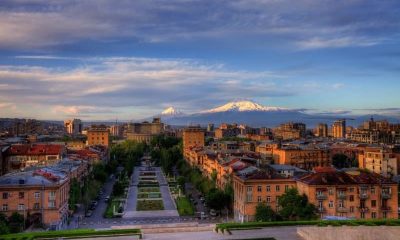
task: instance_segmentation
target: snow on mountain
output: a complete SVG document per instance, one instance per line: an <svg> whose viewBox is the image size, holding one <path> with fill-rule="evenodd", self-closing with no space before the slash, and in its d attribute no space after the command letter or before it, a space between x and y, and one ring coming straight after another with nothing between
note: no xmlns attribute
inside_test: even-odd
<svg viewBox="0 0 400 240"><path fill-rule="evenodd" d="M166 108L163 112L162 110L161 115L166 116L175 116L182 115L182 112L178 110L173 107L170 107Z"/></svg>
<svg viewBox="0 0 400 240"><path fill-rule="evenodd" d="M285 108L274 107L264 106L254 102L246 100L247 101L240 101L230 102L226 104L209 110L203 111L200 113L210 113L225 112L232 111L243 112L256 111L265 112L274 111L289 110Z"/></svg>

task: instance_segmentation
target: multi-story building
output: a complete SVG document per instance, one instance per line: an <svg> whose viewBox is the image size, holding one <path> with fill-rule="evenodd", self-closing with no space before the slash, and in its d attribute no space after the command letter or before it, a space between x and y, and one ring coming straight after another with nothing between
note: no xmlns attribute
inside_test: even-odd
<svg viewBox="0 0 400 240"><path fill-rule="evenodd" d="M335 216L360 219L372 219L383 218L398 219L398 210L398 188L397 184L389 179L375 173L371 173L363 171L343 172L336 171L334 168L326 167L324 168L316 168L314 173L307 174L297 179L297 188L300 194L305 194L310 202L315 205L321 218L329 216Z"/></svg>
<svg viewBox="0 0 400 240"><path fill-rule="evenodd" d="M321 123L320 124L319 123L315 129L315 135L319 137L328 137L328 128L327 124Z"/></svg>
<svg viewBox="0 0 400 240"><path fill-rule="evenodd" d="M65 130L68 134L73 135L81 134L83 129L82 125L82 121L79 119L69 119L64 121L64 126Z"/></svg>
<svg viewBox="0 0 400 240"><path fill-rule="evenodd" d="M345 119L341 119L334 122L332 126L332 136L335 138L346 138L346 121Z"/></svg>
<svg viewBox="0 0 400 240"><path fill-rule="evenodd" d="M233 202L234 210L234 216L236 221L253 221L255 216L257 204L264 203L268 205L275 211L279 210L279 197L287 190L296 186L296 182L292 178L288 178L276 173L272 169L260 170L252 168L248 168L240 171L233 175L234 203Z"/></svg>
<svg viewBox="0 0 400 240"><path fill-rule="evenodd" d="M315 167L322 166L330 166L331 162L330 153L328 148L324 148L306 147L304 148L296 146L282 146L284 147L272 148L272 154L273 160L275 164L282 164L295 166L307 170L311 170Z"/></svg>
<svg viewBox="0 0 400 240"><path fill-rule="evenodd" d="M288 122L290 123L286 123L282 124L277 128L273 131L275 138L283 140L288 140L295 139L304 138L306 134L306 125L303 123L298 123Z"/></svg>
<svg viewBox="0 0 400 240"><path fill-rule="evenodd" d="M394 153L392 153L389 149L379 148L366 148L366 151L362 154L360 154L358 159L359 161L359 167L364 169L368 169L370 171L375 173L380 174L386 177L392 177L398 174L398 161Z"/></svg>
<svg viewBox="0 0 400 240"><path fill-rule="evenodd" d="M205 143L205 130L199 126L189 126L183 130L183 148L185 149L191 147L204 147Z"/></svg>
<svg viewBox="0 0 400 240"><path fill-rule="evenodd" d="M31 171L12 173L7 174L0 177L0 202L1 212L8 216L15 212L20 213L30 223L41 223L53 229L60 229L67 224L68 214L68 201L69 197L70 181L67 175L62 172L54 170L36 170Z"/></svg>
<svg viewBox="0 0 400 240"><path fill-rule="evenodd" d="M215 138L218 139L229 137L234 137L238 136L241 132L242 131L238 128L237 124L228 124L224 123L220 125L219 128L215 129Z"/></svg>
<svg viewBox="0 0 400 240"><path fill-rule="evenodd" d="M100 145L109 146L110 144L110 140L109 142L110 136L110 134L108 129L107 126L103 125L92 125L87 131L86 136L87 134L87 140L86 144L90 146L93 145Z"/></svg>
<svg viewBox="0 0 400 240"><path fill-rule="evenodd" d="M15 144L8 147L4 154L5 160L5 166L7 166L7 170L4 172L9 172L18 171L30 166L43 166L52 165L58 162L62 159L66 152L64 145L58 144Z"/></svg>
<svg viewBox="0 0 400 240"><path fill-rule="evenodd" d="M132 140L134 141L141 142L150 143L152 139L156 136L161 134L164 133L164 124L162 123L160 118L154 118L152 122L146 122L130 124L128 125L128 129L126 135L128 140Z"/></svg>
<svg viewBox="0 0 400 240"><path fill-rule="evenodd" d="M119 125L115 124L117 125L114 125L110 126L110 132L111 136L116 137L122 137L123 133L123 128Z"/></svg>

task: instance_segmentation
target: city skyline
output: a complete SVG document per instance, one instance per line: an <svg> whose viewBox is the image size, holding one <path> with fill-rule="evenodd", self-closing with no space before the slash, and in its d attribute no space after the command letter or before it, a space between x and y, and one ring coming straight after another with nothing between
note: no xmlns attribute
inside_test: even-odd
<svg viewBox="0 0 400 240"><path fill-rule="evenodd" d="M263 105L303 110L310 113L361 114L378 114L400 117L400 107L397 92L400 88L399 57L400 4L396 1L295 1L220 1L152 1L119 2L105 1L64 1L52 2L38 1L3 1L0 6L0 116L5 117L26 117L57 120L74 117L91 120L130 119L140 119L154 115L171 106L188 113L209 109L237 99L251 99Z"/></svg>

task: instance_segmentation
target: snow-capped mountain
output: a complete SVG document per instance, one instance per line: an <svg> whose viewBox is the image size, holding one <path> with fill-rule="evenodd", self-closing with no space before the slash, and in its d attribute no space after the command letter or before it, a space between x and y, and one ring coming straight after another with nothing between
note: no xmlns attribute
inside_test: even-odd
<svg viewBox="0 0 400 240"><path fill-rule="evenodd" d="M244 101L240 101L230 102L224 105L208 110L203 111L200 113L214 113L221 112L236 111L240 112L259 111L276 111L289 110L284 108L274 107L264 106L252 101L246 100Z"/></svg>
<svg viewBox="0 0 400 240"><path fill-rule="evenodd" d="M183 115L183 113L182 112L178 110L173 107L169 107L167 108L163 111L161 112L161 116L174 116Z"/></svg>

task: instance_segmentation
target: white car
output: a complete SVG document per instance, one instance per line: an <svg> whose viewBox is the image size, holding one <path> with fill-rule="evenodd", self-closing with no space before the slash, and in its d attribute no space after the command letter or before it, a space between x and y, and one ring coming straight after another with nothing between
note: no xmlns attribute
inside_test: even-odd
<svg viewBox="0 0 400 240"><path fill-rule="evenodd" d="M217 216L217 212L213 209L210 210L210 215L214 217Z"/></svg>

